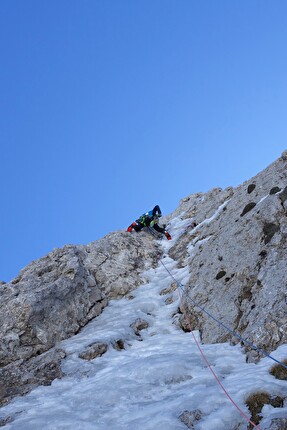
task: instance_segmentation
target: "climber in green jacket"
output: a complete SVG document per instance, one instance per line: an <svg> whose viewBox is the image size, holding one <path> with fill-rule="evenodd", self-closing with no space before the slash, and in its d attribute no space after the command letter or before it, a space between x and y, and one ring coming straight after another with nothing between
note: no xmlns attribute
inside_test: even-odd
<svg viewBox="0 0 287 430"><path fill-rule="evenodd" d="M164 234L168 240L171 240L171 236L165 228L166 226L161 227L158 223L159 218L163 215L162 214L160 208L157 204L151 211L145 213L138 219L130 225L127 229L128 232L130 232L134 229L137 232L141 231L144 227L150 227L154 228L157 232Z"/></svg>

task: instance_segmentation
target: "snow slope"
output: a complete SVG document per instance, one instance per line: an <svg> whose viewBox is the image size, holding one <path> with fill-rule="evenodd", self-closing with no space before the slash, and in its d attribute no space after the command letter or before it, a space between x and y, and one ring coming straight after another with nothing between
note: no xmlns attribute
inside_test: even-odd
<svg viewBox="0 0 287 430"><path fill-rule="evenodd" d="M247 429L248 423L224 393L201 356L191 333L184 333L175 325L176 314L180 301L180 291L160 295L162 289L169 288L173 280L168 271L182 284L187 283L189 275L187 269L177 269L174 261L166 255L171 244L166 241L161 241L164 251L163 261L166 268L162 265L143 274L149 281L132 293L134 298L111 301L100 316L91 322L76 336L59 344L68 353L62 367L66 375L63 379L54 381L51 386L41 386L22 398L17 398L0 410L0 418L4 419L10 416L14 420L4 426L5 430L63 430L67 429L96 430L153 430L157 429L172 430L188 429L178 417L185 411L201 410L202 418L195 423L194 428L198 430L217 430ZM243 412L249 416L249 412L244 402L248 395L259 390L265 390L272 394L286 396L286 381L277 380L267 372L274 363L267 357L257 364L247 364L239 345L233 346L226 344L201 345L203 352L226 390ZM90 361L83 360L78 356L88 345L99 341L109 343L109 350L102 356ZM269 428L271 418L287 416L287 406L277 409L266 405L263 410L263 420L259 427L263 430ZM150 326L137 337L130 325L138 318L146 320ZM179 236L187 221L180 221L178 217L171 222L171 233L175 238ZM281 360L287 355L287 344L272 353L276 359ZM124 340L125 348L119 351L111 346L118 339ZM172 297L174 302L167 304L166 299Z"/></svg>

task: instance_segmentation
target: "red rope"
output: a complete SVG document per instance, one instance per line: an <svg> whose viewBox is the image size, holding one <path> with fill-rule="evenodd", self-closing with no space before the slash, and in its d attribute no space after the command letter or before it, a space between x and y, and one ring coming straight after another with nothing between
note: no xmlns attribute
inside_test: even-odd
<svg viewBox="0 0 287 430"><path fill-rule="evenodd" d="M242 416L257 430L261 430L259 426L254 423L240 408L232 398L229 394L225 388L212 368L209 362L205 356L201 348L191 327L190 321L185 310L184 306L182 306L183 302L183 297L179 291L180 300L180 308L183 309L183 313L188 326L190 330L194 340L200 352L203 359L209 368L213 375L216 381L219 385L225 394L229 399Z"/></svg>

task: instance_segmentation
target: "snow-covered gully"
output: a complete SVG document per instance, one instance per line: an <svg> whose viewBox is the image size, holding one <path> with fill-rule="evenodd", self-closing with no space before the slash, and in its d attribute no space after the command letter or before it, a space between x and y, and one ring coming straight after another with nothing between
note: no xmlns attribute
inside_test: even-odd
<svg viewBox="0 0 287 430"><path fill-rule="evenodd" d="M1 409L1 419L7 418L6 430L35 430L41 428L47 430L81 429L88 430L153 430L157 429L174 430L188 429L184 417L193 416L193 428L200 430L217 430L247 429L248 423L221 390L207 364L202 359L195 340L200 341L198 332L194 332L194 336L181 330L176 322L180 298L179 292L170 286L172 282L169 272L182 284L188 282L189 274L187 268L178 269L175 262L168 255L169 243L162 241L164 252L161 264L143 274L147 281L127 298L112 300L99 317L91 322L78 334L56 346L66 350L67 356L63 363L64 378L53 382L51 386L40 386L24 397L14 399L10 404ZM217 344L201 344L202 351L227 391L234 401L246 415L251 415L244 401L250 393L264 389L272 393L284 393L286 383L276 379L269 374L270 360L266 357L257 364L247 363L239 345L233 346L227 343ZM108 345L107 353L90 361L78 357L84 349L98 341ZM286 417L287 407L274 410L273 406L265 406L262 412L263 418L260 424L261 429L268 429L271 417ZM179 218L173 220L172 228L174 237L178 237L186 225ZM280 361L287 353L286 345L272 353ZM134 321L144 321L147 327L135 334Z"/></svg>

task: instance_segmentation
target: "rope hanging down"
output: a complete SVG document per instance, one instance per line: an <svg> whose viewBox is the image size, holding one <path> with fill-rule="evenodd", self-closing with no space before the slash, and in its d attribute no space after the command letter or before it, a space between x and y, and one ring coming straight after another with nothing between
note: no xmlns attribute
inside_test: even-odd
<svg viewBox="0 0 287 430"><path fill-rule="evenodd" d="M220 325L239 339L267 357L271 359L277 363L287 369L287 365L286 365L260 348L253 344L249 341L245 339L236 332L224 324L207 311L192 299L186 295L187 301L189 300L197 307ZM230 400L244 418L257 429L260 430L260 427L251 421L248 417L239 407L233 400L224 387L221 383L205 356L191 328L189 320L186 311L184 314L186 320L196 344L204 360L208 366L210 370L214 376L217 382ZM166 266L160 258L161 263L169 275L174 281L177 285L182 294L180 297L182 303L183 301L184 293L183 289L184 287L174 276Z"/></svg>
<svg viewBox="0 0 287 430"><path fill-rule="evenodd" d="M233 405L246 420L248 422L257 430L261 430L260 427L253 422L236 403L227 391L219 379L208 360L204 354L202 349L191 327L190 320L189 320L187 312L185 310L184 306L181 306L182 309L184 309L184 316L189 327L191 333L198 349L203 359L207 365L209 369L213 375L216 381ZM181 305L183 302L183 294L178 293L180 294L180 299ZM178 290L181 291L183 290Z"/></svg>
<svg viewBox="0 0 287 430"><path fill-rule="evenodd" d="M202 349L199 344L193 331L191 327L190 321L183 305L181 307L184 311L184 316L188 325L189 325L190 331L199 350L204 360L214 377L216 381L233 405L239 412L243 418L252 425L256 430L261 430L261 428L252 421L240 408L232 398L225 388L212 368L209 362L205 356ZM161 263L169 275L175 282L177 284L180 298L180 304L183 304L183 298L184 294L183 289L184 286L180 283L177 280L163 262L161 258L160 260ZM153 234L152 230L149 229L152 233Z"/></svg>
<svg viewBox="0 0 287 430"><path fill-rule="evenodd" d="M247 344L255 350L261 353L265 356L271 359L278 364L287 369L287 365L286 365L279 360L278 360L274 357L244 338L235 331L231 329L226 325L220 321L216 318L210 313L186 294L185 294L187 301L190 301L193 305L197 307L203 312L220 325L236 337L243 342ZM183 290L184 285L178 282L163 262L160 260L165 269L176 283L178 287L182 290Z"/></svg>
<svg viewBox="0 0 287 430"><path fill-rule="evenodd" d="M240 408L232 398L227 391L221 382L212 368L209 362L205 356L201 347L191 327L190 321L186 312L184 306L180 306L184 311L184 316L189 327L192 335L197 346L203 358L213 375L216 381L219 385L225 394L242 416L257 430L261 430L259 426L254 423ZM253 348L267 357L268 357L283 367L287 368L287 366L266 352L242 337L238 333L231 329L216 318L193 300L187 296L187 301L190 300L194 306L199 307L201 310L203 312L236 337ZM173 275L163 262L161 258L160 260L161 263L171 278L174 280L178 287L180 298L180 304L183 304L184 291L183 289L184 287ZM149 228L150 232L155 236L151 228Z"/></svg>

